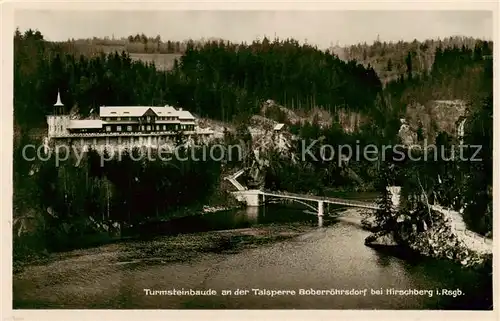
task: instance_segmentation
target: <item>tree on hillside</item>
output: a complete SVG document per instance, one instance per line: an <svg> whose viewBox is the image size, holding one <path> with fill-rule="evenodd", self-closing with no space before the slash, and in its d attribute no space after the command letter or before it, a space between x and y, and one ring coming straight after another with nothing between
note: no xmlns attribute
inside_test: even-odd
<svg viewBox="0 0 500 321"><path fill-rule="evenodd" d="M412 78L413 65L412 64L412 53L410 52L409 51L405 60L406 65L407 69L407 75L409 80L413 79Z"/></svg>
<svg viewBox="0 0 500 321"><path fill-rule="evenodd" d="M380 169L379 176L377 181L376 188L380 195L377 203L380 208L375 211L375 222L378 228L382 230L389 231L393 231L396 226L396 221L397 213L395 213L392 202L391 194L388 189L388 188L394 184L390 181L394 178L394 166L389 165L385 162Z"/></svg>
<svg viewBox="0 0 500 321"><path fill-rule="evenodd" d="M473 160L471 155L477 151L469 149L466 155L468 160L461 164L466 171L464 184L465 186L465 201L467 204L464 214L464 219L472 229L484 234L492 231L492 194L488 191L493 185L493 159L492 155L493 147L493 100L491 95L483 100L482 105L478 110L469 117L464 144L467 146L482 146Z"/></svg>

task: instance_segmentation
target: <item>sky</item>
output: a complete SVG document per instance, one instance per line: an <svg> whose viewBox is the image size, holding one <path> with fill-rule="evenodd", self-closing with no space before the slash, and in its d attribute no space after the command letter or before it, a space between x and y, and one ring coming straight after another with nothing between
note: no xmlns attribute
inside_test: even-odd
<svg viewBox="0 0 500 321"><path fill-rule="evenodd" d="M64 41L72 38L113 37L118 38L143 33L151 38L160 35L163 40L179 40L209 38L221 38L235 42L250 42L258 38L268 37L293 38L301 42L306 41L321 48L326 48L337 44L342 46L366 42L370 44L379 37L380 41L419 40L442 38L459 35L491 40L493 36L493 17L491 12L485 11L318 11L219 11L213 10L199 11L87 11L20 10L15 12L15 24L22 32L30 28L39 30L48 41Z"/></svg>

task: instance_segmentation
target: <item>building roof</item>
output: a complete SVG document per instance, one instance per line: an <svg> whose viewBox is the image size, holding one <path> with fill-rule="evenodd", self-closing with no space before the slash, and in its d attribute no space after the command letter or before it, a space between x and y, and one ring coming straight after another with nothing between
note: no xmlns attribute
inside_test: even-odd
<svg viewBox="0 0 500 321"><path fill-rule="evenodd" d="M195 119L193 115L188 111L181 110L177 110L179 111L176 111L177 115L178 115L179 119L188 119L193 120Z"/></svg>
<svg viewBox="0 0 500 321"><path fill-rule="evenodd" d="M281 130L284 126L286 124L280 123L279 123L274 126L274 130L277 131Z"/></svg>
<svg viewBox="0 0 500 321"><path fill-rule="evenodd" d="M171 106L156 107L148 106L115 106L109 107L101 106L100 109L100 117L139 117L145 114L150 109L159 116L165 117L168 116L174 117L178 117L182 119L195 119L189 111L184 111L181 109L177 110Z"/></svg>
<svg viewBox="0 0 500 321"><path fill-rule="evenodd" d="M103 123L101 120L87 119L85 120L70 120L70 122L68 126L69 129L80 129L89 128L87 129L102 128Z"/></svg>

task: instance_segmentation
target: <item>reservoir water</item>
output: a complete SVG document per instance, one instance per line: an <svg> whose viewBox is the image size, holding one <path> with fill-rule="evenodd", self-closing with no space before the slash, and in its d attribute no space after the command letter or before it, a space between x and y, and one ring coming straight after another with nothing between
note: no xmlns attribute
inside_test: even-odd
<svg viewBox="0 0 500 321"><path fill-rule="evenodd" d="M360 218L351 211L347 218L317 226L317 216L304 213L304 208L271 204L264 207L242 209L179 219L164 228L172 233L200 233L205 231L235 229L259 225L297 223L312 227L309 232L287 240L258 246L233 253L208 253L197 256L194 260L175 262L152 261L151 257L160 256L152 251L147 260L131 262L123 261L124 253L133 251L135 241L122 242L73 252L62 258L43 265L29 267L13 277L13 308L40 308L177 309L181 308L304 309L449 309L492 310L492 276L464 269L450 262L406 255L399 251L381 251L365 246L364 239L370 234L356 223ZM213 290L219 294L203 296L151 294L155 291L174 290ZM160 236L146 242L161 244L164 237ZM269 292L259 290L290 292L271 296ZM232 290L232 295L221 295L221 290ZM322 293L313 291L330 290Z"/></svg>

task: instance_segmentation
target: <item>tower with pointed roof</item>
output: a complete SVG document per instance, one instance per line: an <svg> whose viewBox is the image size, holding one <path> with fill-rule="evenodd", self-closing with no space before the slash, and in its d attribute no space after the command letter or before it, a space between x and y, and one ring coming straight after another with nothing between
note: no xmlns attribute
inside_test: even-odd
<svg viewBox="0 0 500 321"><path fill-rule="evenodd" d="M64 114L64 105L61 100L60 96L60 92L58 90L57 96L57 100L55 104L54 105L55 109L55 113L56 115L60 115Z"/></svg>
<svg viewBox="0 0 500 321"><path fill-rule="evenodd" d="M47 116L48 130L48 135L49 139L55 136L64 136L67 132L67 128L70 120L69 115L65 115L64 110L64 104L63 104L60 96L60 92L58 91L56 103L54 105L54 113Z"/></svg>

